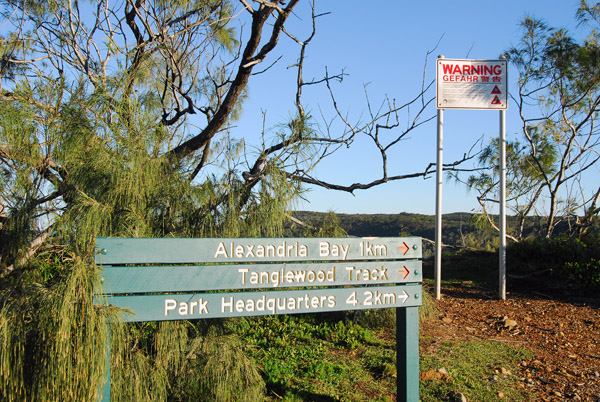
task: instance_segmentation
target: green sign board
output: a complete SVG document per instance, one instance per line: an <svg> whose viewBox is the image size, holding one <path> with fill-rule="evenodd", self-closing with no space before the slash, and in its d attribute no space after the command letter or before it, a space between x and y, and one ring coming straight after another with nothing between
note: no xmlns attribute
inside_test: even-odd
<svg viewBox="0 0 600 402"><path fill-rule="evenodd" d="M416 237L405 238L253 238L207 239L173 238L147 239L99 238L95 241L100 254L97 258L97 262L104 265L117 264L172 263L241 263L308 261L318 262L327 261L417 259L422 258L421 239Z"/></svg>
<svg viewBox="0 0 600 402"><path fill-rule="evenodd" d="M366 262L362 261L319 263L290 263L215 265L171 266L105 266L102 275L105 294L165 292L183 292L213 290L254 289L274 289L296 287L366 285L408 283L422 282L421 262L416 260L390 261Z"/></svg>
<svg viewBox="0 0 600 402"><path fill-rule="evenodd" d="M126 317L128 321L191 320L196 319L250 316L326 312L380 308L412 307L421 305L421 285L400 285L398 286L387 286L352 288L343 288L273 291L184 294L116 296L108 296L106 302L134 312Z"/></svg>
<svg viewBox="0 0 600 402"><path fill-rule="evenodd" d="M398 400L418 401L418 308L422 303L422 259L421 239L414 237L399 238L298 238L150 239L96 238L96 262L102 269L103 294L97 295L97 301L124 309L124 320L132 322L177 320L327 312L397 307ZM110 401L110 379L101 396L104 402Z"/></svg>

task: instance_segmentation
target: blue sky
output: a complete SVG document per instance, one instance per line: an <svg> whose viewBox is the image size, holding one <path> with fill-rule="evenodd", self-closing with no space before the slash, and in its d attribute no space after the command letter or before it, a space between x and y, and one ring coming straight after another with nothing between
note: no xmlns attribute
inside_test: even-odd
<svg viewBox="0 0 600 402"><path fill-rule="evenodd" d="M579 0L538 0L491 2L445 1L403 2L399 1L363 2L352 1L322 1L317 3L317 11L332 13L318 19L317 34L307 52L305 79L319 78L327 68L330 73L343 69L349 75L335 88L341 110L356 118L366 111L364 88L366 84L372 105L377 105L387 96L402 103L416 95L422 82L424 66L428 81L435 78L435 59L441 54L448 58L496 59L507 48L519 40L519 22L526 14L541 18L552 26L565 28L575 33L577 26L574 16ZM305 197L309 200L298 205L298 209L347 213L396 213L405 212L433 214L435 209L435 176L425 180L421 178L388 183L370 190L356 191L354 195L312 187ZM262 111L266 111L266 128L274 128L294 113L294 71L284 68L294 63L296 57L292 41L282 38L281 45L290 50L270 73L251 78L249 97L235 133L257 132L262 125ZM498 111L447 110L444 114L444 161L449 162L458 158L481 137L487 140L498 135ZM361 142L355 148L338 154L319 167L317 174L322 179L343 184L375 180L379 173L376 150ZM436 126L435 119L417 131L391 154L390 175L422 171L428 163L436 161ZM452 181L444 181L443 212L472 212L478 207L474 194ZM313 115L332 113L327 92L317 88L306 88L303 96L304 104ZM507 113L507 136L509 140L518 136L519 124L514 105L509 105ZM309 22L299 9L295 19L296 33ZM430 56L425 68L425 55L439 43L438 47ZM509 83L515 83L516 75L509 70ZM434 105L428 115L436 115Z"/></svg>

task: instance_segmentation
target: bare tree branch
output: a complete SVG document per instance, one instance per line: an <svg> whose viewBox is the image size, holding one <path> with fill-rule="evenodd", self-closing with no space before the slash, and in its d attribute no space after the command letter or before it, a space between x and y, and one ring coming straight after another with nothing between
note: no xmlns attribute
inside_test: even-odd
<svg viewBox="0 0 600 402"><path fill-rule="evenodd" d="M223 102L208 124L200 133L169 151L167 157L179 160L204 146L224 125L238 100L241 93L246 86L254 65L262 62L269 52L275 47L284 24L299 0L291 0L284 10L279 11L279 15L274 23L270 39L258 51L263 27L274 8L262 6L252 14L252 26L249 38L244 51L238 72L227 93Z"/></svg>

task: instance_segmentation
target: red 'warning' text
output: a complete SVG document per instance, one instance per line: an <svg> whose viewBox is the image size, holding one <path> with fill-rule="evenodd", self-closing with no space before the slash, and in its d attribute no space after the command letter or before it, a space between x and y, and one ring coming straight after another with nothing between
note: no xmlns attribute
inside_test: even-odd
<svg viewBox="0 0 600 402"><path fill-rule="evenodd" d="M502 75L502 65L496 65L482 64L478 65L464 64L442 64L443 74L462 75Z"/></svg>

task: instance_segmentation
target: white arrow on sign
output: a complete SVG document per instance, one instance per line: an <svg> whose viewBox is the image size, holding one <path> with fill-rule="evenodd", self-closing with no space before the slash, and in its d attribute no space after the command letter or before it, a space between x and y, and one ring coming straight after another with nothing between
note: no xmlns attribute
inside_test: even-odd
<svg viewBox="0 0 600 402"><path fill-rule="evenodd" d="M402 303L405 303L406 301L409 297L409 295L405 292L407 291L403 290L404 295L399 294L398 296L402 299Z"/></svg>

